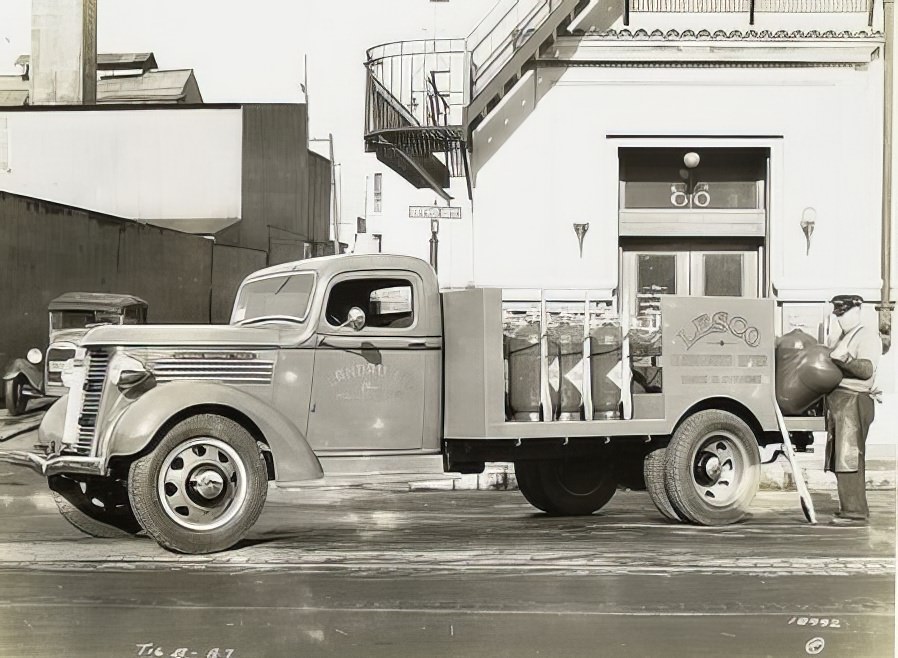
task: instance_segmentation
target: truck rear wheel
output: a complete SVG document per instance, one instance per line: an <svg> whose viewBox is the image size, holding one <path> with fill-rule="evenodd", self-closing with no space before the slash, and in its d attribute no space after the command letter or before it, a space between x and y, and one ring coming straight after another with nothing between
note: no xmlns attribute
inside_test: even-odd
<svg viewBox="0 0 898 658"><path fill-rule="evenodd" d="M179 423L168 432L152 452L134 461L129 472L128 492L136 515L148 534L164 547L173 551L195 554L210 553L228 549L242 539L259 517L267 495L267 474L264 459L254 438L238 423L218 415L205 414L191 417Z"/></svg>
<svg viewBox="0 0 898 658"><path fill-rule="evenodd" d="M78 480L62 475L48 477L48 484L57 507L64 518L73 526L88 535L99 538L127 538L139 533L142 529L132 510L128 497L126 484L120 480Z"/></svg>
<svg viewBox="0 0 898 658"><path fill-rule="evenodd" d="M688 520L701 525L725 525L737 522L744 518L757 491L760 477L760 457L756 438L750 427L735 414L719 410L703 410L689 417L677 428L667 449L665 488L673 508Z"/></svg>
<svg viewBox="0 0 898 658"><path fill-rule="evenodd" d="M643 465L646 488L653 503L660 513L666 518L673 521L680 522L685 519L673 508L667 494L665 484L665 466L666 450L661 448L646 455Z"/></svg>
<svg viewBox="0 0 898 658"><path fill-rule="evenodd" d="M514 464L516 478L519 490L527 501L534 507L544 512L548 512L548 507L549 503L542 489L542 485L540 481L540 463L535 461L519 461Z"/></svg>
<svg viewBox="0 0 898 658"><path fill-rule="evenodd" d="M538 484L536 500L545 505L535 505L552 516L572 516L589 515L606 505L614 495L617 487L617 481L614 475L614 460L573 460L550 460L538 462Z"/></svg>

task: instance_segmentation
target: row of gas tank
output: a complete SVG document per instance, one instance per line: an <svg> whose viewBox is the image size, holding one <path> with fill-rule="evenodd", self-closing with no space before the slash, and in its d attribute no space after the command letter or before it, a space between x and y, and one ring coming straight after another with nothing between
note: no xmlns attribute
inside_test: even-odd
<svg viewBox="0 0 898 658"><path fill-rule="evenodd" d="M541 420L540 372L541 368L540 339L540 321L534 318L518 318L505 323L504 348L507 372L507 419L522 421ZM554 420L579 420L583 418L583 359L584 329L582 319L572 319L549 325L547 346L548 383ZM592 402L591 419L617 418L621 400L620 377L622 350L622 337L620 325L605 324L589 328L589 342L590 390Z"/></svg>

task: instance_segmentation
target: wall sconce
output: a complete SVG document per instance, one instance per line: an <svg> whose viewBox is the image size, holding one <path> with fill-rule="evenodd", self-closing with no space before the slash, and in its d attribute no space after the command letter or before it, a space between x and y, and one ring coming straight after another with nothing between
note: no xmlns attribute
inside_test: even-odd
<svg viewBox="0 0 898 658"><path fill-rule="evenodd" d="M694 152L687 152L683 158L684 165L689 169L693 169L697 167L700 163L701 159L698 153Z"/></svg>
<svg viewBox="0 0 898 658"><path fill-rule="evenodd" d="M809 255L812 235L813 235L815 228L817 212L813 207L808 207L803 210L800 225L806 239L806 255Z"/></svg>
<svg viewBox="0 0 898 658"><path fill-rule="evenodd" d="M573 223L573 227L576 235L578 239L579 245L580 256L582 259L583 251L583 244L584 238L589 228L589 223Z"/></svg>

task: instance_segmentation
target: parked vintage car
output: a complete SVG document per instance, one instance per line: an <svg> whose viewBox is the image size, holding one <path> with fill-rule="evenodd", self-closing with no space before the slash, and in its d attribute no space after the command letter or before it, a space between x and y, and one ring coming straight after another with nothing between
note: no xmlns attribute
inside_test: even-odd
<svg viewBox="0 0 898 658"><path fill-rule="evenodd" d="M75 357L75 350L81 339L91 328L102 325L145 324L147 315L147 303L138 297L122 294L86 292L68 292L54 299L48 304L49 318L49 345L46 356L36 347L29 350L25 358L17 358L3 374L6 410L12 415L20 415L24 412L29 399L40 397L60 397L68 391L60 379L65 362Z"/></svg>

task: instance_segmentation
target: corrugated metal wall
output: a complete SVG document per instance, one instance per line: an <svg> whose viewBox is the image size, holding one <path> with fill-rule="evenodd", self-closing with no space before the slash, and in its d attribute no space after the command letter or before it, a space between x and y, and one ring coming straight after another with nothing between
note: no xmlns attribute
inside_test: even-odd
<svg viewBox="0 0 898 658"><path fill-rule="evenodd" d="M7 193L0 192L0 361L0 367L5 368L8 358L23 357L30 347L46 347L48 330L47 303L62 292L87 291L131 293L146 299L149 304L149 321L155 323L208 323L211 316L226 321L239 278L265 264L265 254L237 248L217 249L218 261L213 268L213 243L208 239Z"/></svg>
<svg viewBox="0 0 898 658"><path fill-rule="evenodd" d="M307 106L297 104L249 104L243 106L242 177L242 221L222 235L231 244L262 250L270 250L269 237L284 232L297 241L324 242L329 239L331 176L331 161L308 150Z"/></svg>
<svg viewBox="0 0 898 658"><path fill-rule="evenodd" d="M332 184L332 169L330 160L310 151L309 172L308 206L309 228L309 240L313 242L326 242L330 240L330 223Z"/></svg>
<svg viewBox="0 0 898 658"><path fill-rule="evenodd" d="M244 105L243 110L243 133L242 220L239 225L240 237L238 245L263 250L268 250L269 226L285 230L301 238L308 235L307 197L309 186L309 162L306 105L266 104L262 105Z"/></svg>

